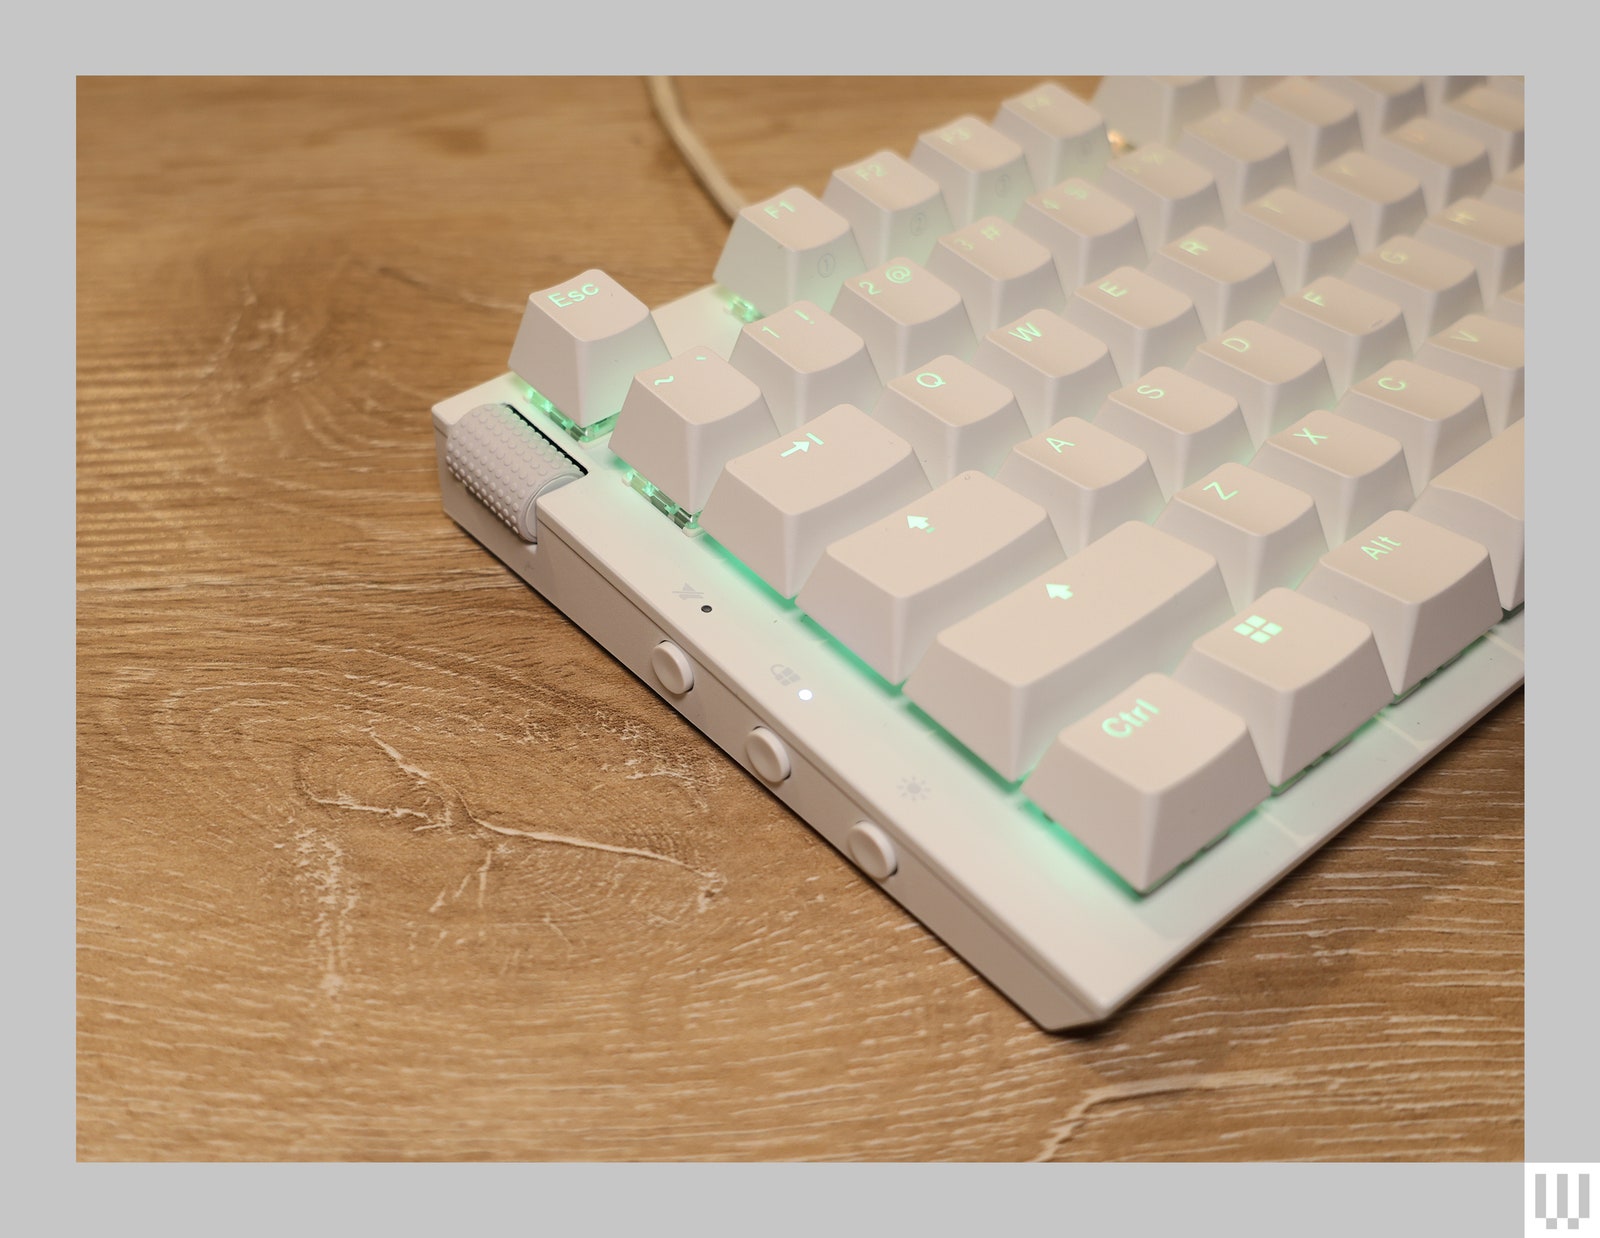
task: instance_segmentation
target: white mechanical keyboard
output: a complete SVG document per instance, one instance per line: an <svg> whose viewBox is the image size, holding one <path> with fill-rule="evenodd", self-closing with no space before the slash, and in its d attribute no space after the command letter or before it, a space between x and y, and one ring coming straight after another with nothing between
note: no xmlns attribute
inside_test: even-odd
<svg viewBox="0 0 1600 1238"><path fill-rule="evenodd" d="M652 311L599 268L531 293L505 373L432 409L445 511L694 724L1046 1029L1103 1020L1523 683L1523 110L1521 78L1104 78L1091 102L1047 82L1006 101L993 117L962 116L838 169L818 196L798 185L738 213L709 286Z"/></svg>

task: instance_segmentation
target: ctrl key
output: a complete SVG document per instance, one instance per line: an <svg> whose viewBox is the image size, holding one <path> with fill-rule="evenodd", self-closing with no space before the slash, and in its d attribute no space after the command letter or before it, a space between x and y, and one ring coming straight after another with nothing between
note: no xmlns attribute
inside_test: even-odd
<svg viewBox="0 0 1600 1238"><path fill-rule="evenodd" d="M1225 832L1267 796L1270 790L1244 719L1162 673L1145 676L1060 733L1022 789L1025 795L1139 892L1147 892Z"/></svg>

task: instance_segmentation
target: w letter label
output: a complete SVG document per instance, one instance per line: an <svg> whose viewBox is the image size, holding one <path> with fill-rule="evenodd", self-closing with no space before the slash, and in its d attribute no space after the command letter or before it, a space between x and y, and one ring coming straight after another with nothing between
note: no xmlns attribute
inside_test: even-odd
<svg viewBox="0 0 1600 1238"><path fill-rule="evenodd" d="M1595 1166L1586 1164L1556 1165L1552 1164L1530 1165L1525 1166L1526 1184L1525 1234L1531 1236L1554 1231L1592 1233L1598 1228L1591 1224L1591 1177Z"/></svg>

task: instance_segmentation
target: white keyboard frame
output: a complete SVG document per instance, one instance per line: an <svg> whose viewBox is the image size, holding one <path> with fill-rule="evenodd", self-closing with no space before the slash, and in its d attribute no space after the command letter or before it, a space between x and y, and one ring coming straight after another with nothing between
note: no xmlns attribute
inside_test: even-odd
<svg viewBox="0 0 1600 1238"><path fill-rule="evenodd" d="M880 885L1040 1025L1057 1031L1107 1018L1524 682L1523 611L1511 615L1281 794L1274 796L1148 896L1139 897L1110 878L1080 847L880 681L862 670L791 603L784 603L709 539L687 535L625 483L625 467L601 440L580 444L528 403L526 385L508 373L436 405L433 414L443 507L454 520L759 780L745 757L746 736L758 724L778 735L791 753L793 775L769 790L847 858L846 835L859 821L873 822L892 839L899 867ZM444 465L447 428L473 406L509 402L589 472L537 501L538 545L524 543L459 484ZM713 286L653 311L672 356L699 344L728 355L742 325ZM694 663L695 686L681 698L665 691L650 669L650 652L664 639L678 645ZM790 668L799 679L780 683L774 667Z"/></svg>

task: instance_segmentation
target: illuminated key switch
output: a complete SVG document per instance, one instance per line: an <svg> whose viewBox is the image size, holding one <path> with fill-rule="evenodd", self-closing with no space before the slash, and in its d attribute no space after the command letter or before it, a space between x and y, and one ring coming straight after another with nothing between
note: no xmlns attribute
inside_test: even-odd
<svg viewBox="0 0 1600 1238"><path fill-rule="evenodd" d="M1164 674L1145 675L1059 734L1024 787L1024 794L1135 889L1146 892L1226 832L1270 793L1244 719Z"/></svg>

